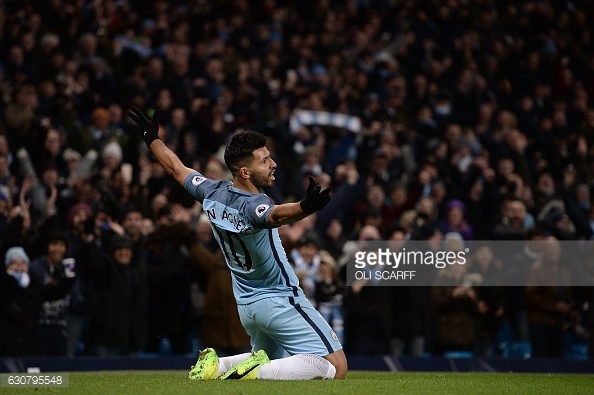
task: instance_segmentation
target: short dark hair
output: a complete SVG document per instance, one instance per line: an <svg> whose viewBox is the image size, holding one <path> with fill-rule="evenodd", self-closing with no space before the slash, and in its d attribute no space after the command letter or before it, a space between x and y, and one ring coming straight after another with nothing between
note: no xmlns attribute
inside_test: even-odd
<svg viewBox="0 0 594 395"><path fill-rule="evenodd" d="M266 137L262 134L257 132L244 130L239 132L234 135L225 150L224 159L227 166L233 175L237 173L241 167L249 164L254 159L253 152L256 150L265 146L266 142Z"/></svg>
<svg viewBox="0 0 594 395"><path fill-rule="evenodd" d="M64 232L59 229L50 229L45 237L46 247L46 251L50 243L59 242L63 242L68 248L68 240L67 236Z"/></svg>
<svg viewBox="0 0 594 395"><path fill-rule="evenodd" d="M121 216L121 220L124 220L129 214L134 213L140 213L142 216L142 210L138 207L135 205L133 204L126 207L122 210Z"/></svg>

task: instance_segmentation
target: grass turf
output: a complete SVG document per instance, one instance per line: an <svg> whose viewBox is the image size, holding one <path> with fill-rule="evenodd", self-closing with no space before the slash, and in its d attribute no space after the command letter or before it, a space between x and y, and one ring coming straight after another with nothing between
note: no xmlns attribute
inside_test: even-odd
<svg viewBox="0 0 594 395"><path fill-rule="evenodd" d="M292 381L288 382L259 380L243 381L188 381L186 371L103 371L101 372L73 372L69 374L69 388L1 388L0 393L5 394L51 393L78 394L143 394L263 394L302 395L309 394L338 395L355 394L359 395L376 394L517 394L523 395L538 394L594 394L594 375L574 374L477 373L442 373L372 372L354 371L349 373L346 380L334 380Z"/></svg>

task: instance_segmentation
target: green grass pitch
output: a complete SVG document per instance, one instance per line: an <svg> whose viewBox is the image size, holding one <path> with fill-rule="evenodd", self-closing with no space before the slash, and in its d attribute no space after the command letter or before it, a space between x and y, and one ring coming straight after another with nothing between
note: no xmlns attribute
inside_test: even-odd
<svg viewBox="0 0 594 395"><path fill-rule="evenodd" d="M108 371L106 372L73 372L69 374L69 388L1 388L0 393L5 394L102 394L168 394L267 394L298 395L321 394L325 395L405 394L517 394L525 395L538 394L594 394L594 375L576 374L534 374L512 373L449 373L371 372L357 371L349 372L346 380L280 381L253 380L249 381L188 381L186 371Z"/></svg>

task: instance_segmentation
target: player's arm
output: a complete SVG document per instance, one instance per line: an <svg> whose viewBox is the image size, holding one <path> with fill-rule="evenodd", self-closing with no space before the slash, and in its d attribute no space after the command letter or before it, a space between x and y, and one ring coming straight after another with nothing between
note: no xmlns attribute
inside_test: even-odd
<svg viewBox="0 0 594 395"><path fill-rule="evenodd" d="M196 170L189 168L184 165L176 154L168 148L158 136L159 124L158 125L159 110L156 110L151 120L149 119L137 108L133 106L126 114L138 125L138 130L145 143L160 164L161 164L168 174L172 176L182 187L187 176Z"/></svg>
<svg viewBox="0 0 594 395"><path fill-rule="evenodd" d="M162 140L156 139L150 144L149 148L159 163L161 164L168 174L172 176L179 184L183 186L185 180L189 174L195 172L195 170L187 167L182 163L178 156L165 145Z"/></svg>
<svg viewBox="0 0 594 395"><path fill-rule="evenodd" d="M330 202L331 198L332 186L322 190L320 185L316 183L314 179L310 175L309 180L309 185L307 189L306 196L303 200L295 203L287 203L274 206L269 215L267 221L271 226L280 226L298 221L315 212L322 209Z"/></svg>
<svg viewBox="0 0 594 395"><path fill-rule="evenodd" d="M299 201L295 203L287 203L279 205L274 206L271 211L268 217L267 221L271 226L276 227L291 223L296 222L304 218L309 215L302 210Z"/></svg>

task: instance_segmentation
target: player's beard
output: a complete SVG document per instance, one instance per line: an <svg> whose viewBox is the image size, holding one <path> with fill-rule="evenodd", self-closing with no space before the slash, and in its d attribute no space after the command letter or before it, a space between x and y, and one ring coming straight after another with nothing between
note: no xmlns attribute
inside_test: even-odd
<svg viewBox="0 0 594 395"><path fill-rule="evenodd" d="M252 173L251 176L252 182L256 187L261 188L268 187L272 187L274 183L274 179L271 178L269 174L265 176L262 176L258 174Z"/></svg>

